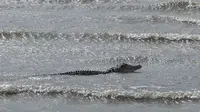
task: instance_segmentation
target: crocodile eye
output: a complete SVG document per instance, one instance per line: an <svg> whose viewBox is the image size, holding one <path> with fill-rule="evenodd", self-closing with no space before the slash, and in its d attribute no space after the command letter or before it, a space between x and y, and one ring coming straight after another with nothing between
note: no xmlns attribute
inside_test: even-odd
<svg viewBox="0 0 200 112"><path fill-rule="evenodd" d="M123 68L127 65L122 64L124 65L119 66L122 68Z"/></svg>

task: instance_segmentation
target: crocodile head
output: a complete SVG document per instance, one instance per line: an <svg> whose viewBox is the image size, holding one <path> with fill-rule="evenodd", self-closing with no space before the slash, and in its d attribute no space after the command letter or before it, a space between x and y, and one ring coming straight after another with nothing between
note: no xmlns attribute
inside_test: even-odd
<svg viewBox="0 0 200 112"><path fill-rule="evenodd" d="M135 66L124 63L121 63L123 64L117 66L117 67L110 68L108 71L111 72L126 73L129 73L134 72L142 67L141 65L135 65Z"/></svg>

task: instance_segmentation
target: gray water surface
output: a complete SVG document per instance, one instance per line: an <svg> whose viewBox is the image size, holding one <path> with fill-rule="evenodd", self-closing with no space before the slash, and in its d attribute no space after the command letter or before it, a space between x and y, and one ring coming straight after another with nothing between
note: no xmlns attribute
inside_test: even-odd
<svg viewBox="0 0 200 112"><path fill-rule="evenodd" d="M58 112L71 111L136 111L167 111L181 111L198 111L200 96L199 70L200 66L200 36L199 32L200 28L200 17L199 13L200 7L198 1L194 1L190 2L186 1L150 0L126 0L122 1L108 0L99 0L95 1L89 0L76 1L66 0L2 0L0 3L0 60L0 97L0 110L6 112L45 111ZM43 74L48 74L79 70L98 70L103 71L122 63L126 63L134 65L141 64L142 68L135 73L121 74L120 73L102 74L94 76L43 76Z"/></svg>

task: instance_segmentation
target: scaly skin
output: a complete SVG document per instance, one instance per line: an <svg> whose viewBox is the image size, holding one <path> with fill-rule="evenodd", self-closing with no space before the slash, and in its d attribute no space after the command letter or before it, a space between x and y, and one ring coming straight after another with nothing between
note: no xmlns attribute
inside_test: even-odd
<svg viewBox="0 0 200 112"><path fill-rule="evenodd" d="M92 75L105 74L110 73L112 72L104 71L98 71L84 70L81 70L77 71L72 71L63 73L49 74L46 75L84 75L86 76L88 75Z"/></svg>
<svg viewBox="0 0 200 112"><path fill-rule="evenodd" d="M73 71L61 73L49 74L45 74L42 76L47 76L62 75L82 75L86 76L93 75L103 74L114 73L132 73L136 71L134 70L137 70L141 68L143 66L139 65L134 66L123 63L123 64L120 65L116 67L111 68L106 71L100 71L84 70Z"/></svg>

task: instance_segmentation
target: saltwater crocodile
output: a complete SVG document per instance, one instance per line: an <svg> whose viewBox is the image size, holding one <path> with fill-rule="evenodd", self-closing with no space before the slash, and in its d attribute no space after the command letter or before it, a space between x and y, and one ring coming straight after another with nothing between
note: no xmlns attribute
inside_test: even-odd
<svg viewBox="0 0 200 112"><path fill-rule="evenodd" d="M42 75L45 76L49 75L47 76L58 75L83 75L87 76L92 75L104 74L113 73L130 73L134 72L142 67L141 65L135 65L135 66L124 63L122 63L122 64L115 67L113 67L109 69L106 71L99 71L87 70L83 70L73 71L61 73L50 74L46 74Z"/></svg>

